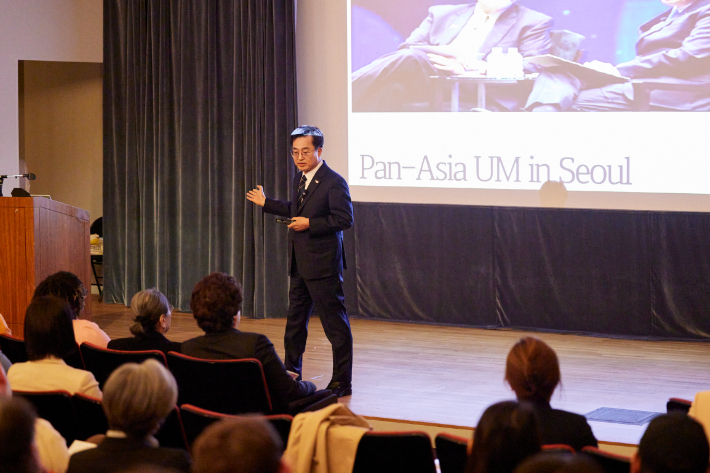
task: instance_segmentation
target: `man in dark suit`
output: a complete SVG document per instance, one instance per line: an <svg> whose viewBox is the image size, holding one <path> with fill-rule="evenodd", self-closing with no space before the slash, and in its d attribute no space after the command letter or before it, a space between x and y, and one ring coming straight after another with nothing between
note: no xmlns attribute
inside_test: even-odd
<svg viewBox="0 0 710 473"><path fill-rule="evenodd" d="M639 27L639 39L636 45L637 55L633 60L614 66L596 61L586 64L596 69L634 79L645 79L656 82L674 84L690 84L688 90L654 90L650 97L652 109L660 110L689 111L710 110L710 0L661 0L664 4L674 7ZM598 88L584 90L584 83L572 75L550 69L539 76L529 98L526 108L533 111L627 111L632 109L634 96L632 83L613 84ZM699 83L706 85L704 92L690 87Z"/></svg>
<svg viewBox="0 0 710 473"><path fill-rule="evenodd" d="M514 0L480 0L472 4L431 6L429 15L396 51L383 56L352 74L352 112L404 111L404 103L428 100L434 96L430 76L477 70L483 74L486 69L486 59L494 47L517 48L524 57L548 53L551 44L550 35L553 20L546 15L516 4ZM416 46L445 46L459 52L454 59L425 53L411 47ZM504 101L503 107L513 109L518 104L514 101Z"/></svg>
<svg viewBox="0 0 710 473"><path fill-rule="evenodd" d="M261 185L247 193L247 199L263 207L265 212L289 218L289 273L290 277L289 308L285 337L285 364L287 369L301 376L303 354L306 346L308 323L314 304L321 320L325 333L332 345L333 357L333 373L328 388L340 397L352 394L352 367L353 345L348 315L344 302L342 272L346 267L342 232L353 225L353 211L347 183L341 176L329 168L322 159L323 134L316 126L302 126L291 132L293 161L300 172L294 178L292 199L288 202L266 198Z"/></svg>

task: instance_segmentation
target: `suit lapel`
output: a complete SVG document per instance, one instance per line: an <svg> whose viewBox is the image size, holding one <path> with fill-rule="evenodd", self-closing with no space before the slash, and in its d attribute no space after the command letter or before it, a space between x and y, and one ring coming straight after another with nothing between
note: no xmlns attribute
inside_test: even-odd
<svg viewBox="0 0 710 473"><path fill-rule="evenodd" d="M320 184L325 173L327 167L325 161L323 162L308 186L306 194L304 197L302 204L298 206L298 210L297 214L300 214L301 211L305 206L308 201L315 192L317 188Z"/></svg>
<svg viewBox="0 0 710 473"><path fill-rule="evenodd" d="M485 56L489 54L494 46L500 43L502 39L515 24L519 13L519 8L517 4L513 4L505 11L498 18L479 50L479 53L481 53Z"/></svg>
<svg viewBox="0 0 710 473"><path fill-rule="evenodd" d="M452 18L448 23L448 25L437 42L440 45L449 45L453 40L458 35L474 13L475 7L475 3L468 8L461 11Z"/></svg>

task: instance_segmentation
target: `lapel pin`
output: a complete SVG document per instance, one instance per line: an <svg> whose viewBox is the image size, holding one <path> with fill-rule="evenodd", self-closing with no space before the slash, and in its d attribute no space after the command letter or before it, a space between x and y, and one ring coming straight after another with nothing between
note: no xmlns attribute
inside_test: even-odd
<svg viewBox="0 0 710 473"><path fill-rule="evenodd" d="M315 183L317 184L320 182L317 180L315 180Z"/></svg>

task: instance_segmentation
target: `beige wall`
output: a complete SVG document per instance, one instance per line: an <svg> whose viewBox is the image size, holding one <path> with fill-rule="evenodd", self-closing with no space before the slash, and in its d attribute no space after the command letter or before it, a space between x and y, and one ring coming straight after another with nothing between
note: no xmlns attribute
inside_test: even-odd
<svg viewBox="0 0 710 473"><path fill-rule="evenodd" d="M22 61L24 84L20 88L20 107L24 120L21 124L20 155L27 161L28 171L37 175L37 179L31 183L31 194L49 194L55 200L90 211L91 222L102 215L102 177L103 173L102 154L102 64L66 62Z"/></svg>
<svg viewBox="0 0 710 473"><path fill-rule="evenodd" d="M19 83L18 60L44 61L90 62L99 63L103 62L103 2L99 0L0 0L0 66L0 174L15 174L18 170L19 148ZM5 182L4 194L8 196L18 181L11 179Z"/></svg>

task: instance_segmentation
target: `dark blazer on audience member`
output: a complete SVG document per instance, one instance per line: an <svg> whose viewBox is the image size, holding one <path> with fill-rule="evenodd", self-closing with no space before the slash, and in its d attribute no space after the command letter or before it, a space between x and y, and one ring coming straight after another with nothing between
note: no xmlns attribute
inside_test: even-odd
<svg viewBox="0 0 710 473"><path fill-rule="evenodd" d="M67 473L116 473L135 466L147 464L186 473L190 473L190 458L186 451L172 448L152 447L145 443L130 438L110 438L106 437L96 448L80 452L71 456Z"/></svg>
<svg viewBox="0 0 710 473"><path fill-rule="evenodd" d="M108 344L109 349L129 351L158 350L166 354L170 351L181 352L181 343L168 340L164 335L158 332L152 332L143 336L137 336L112 340Z"/></svg>
<svg viewBox="0 0 710 473"><path fill-rule="evenodd" d="M312 394L316 391L315 385L308 381L295 381L288 373L283 363L276 353L273 345L265 335L254 333L242 332L236 329L230 329L224 332L207 334L182 342L182 353L189 356L207 359L234 359L255 358L262 364L270 397L276 410L284 410L290 402L303 398Z"/></svg>
<svg viewBox="0 0 710 473"><path fill-rule="evenodd" d="M581 415L561 410L554 409L547 403L532 403L537 417L542 439L543 445L556 444L564 444L570 446L576 450L580 450L586 446L598 447L598 443L585 417Z"/></svg>

